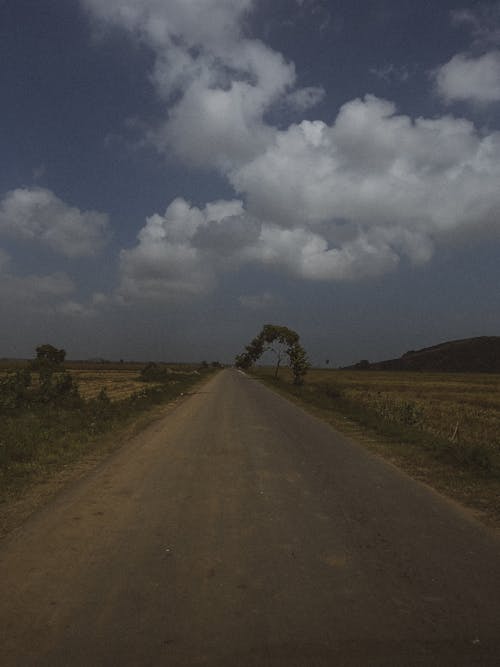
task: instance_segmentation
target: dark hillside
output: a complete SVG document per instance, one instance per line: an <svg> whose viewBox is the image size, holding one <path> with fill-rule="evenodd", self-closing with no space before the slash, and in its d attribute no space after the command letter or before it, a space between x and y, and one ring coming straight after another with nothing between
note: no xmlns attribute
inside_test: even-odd
<svg viewBox="0 0 500 667"><path fill-rule="evenodd" d="M372 363L362 362L350 367L350 369L371 370L429 371L450 372L500 373L500 336L490 337L485 336L445 342L438 345L415 351L407 351L401 358Z"/></svg>

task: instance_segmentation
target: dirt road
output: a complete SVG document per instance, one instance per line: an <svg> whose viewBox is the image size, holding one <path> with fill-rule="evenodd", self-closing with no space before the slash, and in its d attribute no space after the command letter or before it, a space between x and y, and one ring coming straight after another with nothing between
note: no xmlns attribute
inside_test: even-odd
<svg viewBox="0 0 500 667"><path fill-rule="evenodd" d="M123 448L91 474L62 493L0 545L0 664L4 666L201 666L216 667L350 665L500 665L500 542L445 500L364 451L237 370L226 370Z"/></svg>

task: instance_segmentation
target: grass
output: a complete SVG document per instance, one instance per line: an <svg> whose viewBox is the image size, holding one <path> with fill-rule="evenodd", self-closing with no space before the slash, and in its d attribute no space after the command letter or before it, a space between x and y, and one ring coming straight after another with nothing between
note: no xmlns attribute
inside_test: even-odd
<svg viewBox="0 0 500 667"><path fill-rule="evenodd" d="M58 470L96 451L100 446L106 434L119 434L140 416L148 413L153 407L170 401L182 394L188 392L202 377L210 374L213 369L199 369L184 365L168 376L168 381L161 383L141 383L139 370L97 370L73 370L69 372L77 383L78 392L54 400L40 401L37 374L33 374L34 381L22 403L15 407L5 404L0 410L0 502L13 498L34 479Z"/></svg>
<svg viewBox="0 0 500 667"><path fill-rule="evenodd" d="M485 520L500 527L500 375L476 374L319 370L310 370L302 387L294 387L289 369L283 369L278 380L274 380L272 369L258 368L253 371L257 377L336 427L360 440L364 445L380 454L413 475L479 512Z"/></svg>

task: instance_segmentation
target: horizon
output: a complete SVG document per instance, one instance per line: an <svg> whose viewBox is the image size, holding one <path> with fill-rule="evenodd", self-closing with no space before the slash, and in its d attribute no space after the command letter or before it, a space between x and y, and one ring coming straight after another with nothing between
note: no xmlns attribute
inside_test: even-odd
<svg viewBox="0 0 500 667"><path fill-rule="evenodd" d="M180 359L175 361L155 358L133 359L119 357L113 358L98 357L74 358L65 357L65 363L125 364L135 365L153 363L167 365L199 365L206 364L210 365L219 363L227 367L235 366L235 360L223 362L218 359L214 359L207 357L197 360ZM348 370L357 363L367 360L372 365L392 361L396 361L408 354L416 354L450 344L485 339L495 338L500 340L500 336L478 336L469 338L442 341L433 345L405 351L400 356L382 359L367 359L361 355L356 362L343 366L331 364L329 359L310 364L310 369L337 370ZM269 350L263 353L264 362L258 360L254 365L262 368L275 367L275 362ZM0 362L31 361L34 357L0 357Z"/></svg>

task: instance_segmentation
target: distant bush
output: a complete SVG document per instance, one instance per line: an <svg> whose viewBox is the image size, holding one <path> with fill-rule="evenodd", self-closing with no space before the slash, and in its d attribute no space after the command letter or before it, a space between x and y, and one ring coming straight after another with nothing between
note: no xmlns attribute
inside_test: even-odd
<svg viewBox="0 0 500 667"><path fill-rule="evenodd" d="M168 379L171 372L168 368L159 365L158 363L150 362L141 370L140 375L140 380L144 382L164 382Z"/></svg>

